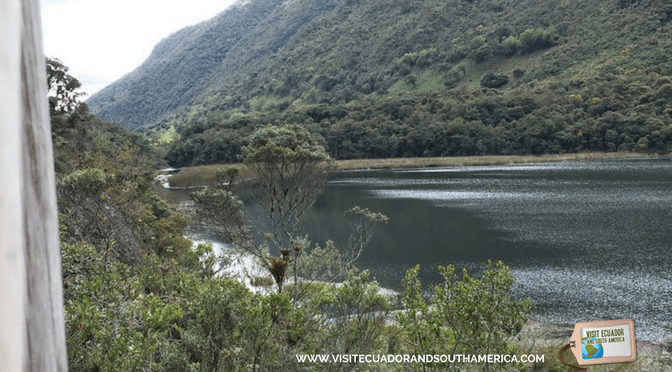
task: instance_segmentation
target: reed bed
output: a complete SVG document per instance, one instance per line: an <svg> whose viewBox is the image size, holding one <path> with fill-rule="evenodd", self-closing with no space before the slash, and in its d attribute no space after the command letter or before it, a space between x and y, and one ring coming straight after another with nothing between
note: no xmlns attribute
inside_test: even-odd
<svg viewBox="0 0 672 372"><path fill-rule="evenodd" d="M621 152L614 153L596 152L589 153L533 155L502 155L480 156L445 157L411 158L365 159L341 160L337 161L338 170L386 169L436 167L448 167L515 164L545 162L555 162L609 158L638 157L647 156L639 153ZM215 174L217 170L234 165L241 169L237 180L248 180L254 177L252 173L242 162L235 164L221 164L205 165L183 168L168 179L171 188L188 188L210 186L216 183Z"/></svg>
<svg viewBox="0 0 672 372"><path fill-rule="evenodd" d="M439 167L493 165L502 165L524 163L549 162L556 162L608 158L633 157L641 157L645 155L637 153L622 152L618 153L603 153L556 154L551 154L535 156L531 155L502 155L480 156L448 157L414 158L367 159L362 159L344 160L338 161L339 169L344 170L375 169L414 168L431 167Z"/></svg>

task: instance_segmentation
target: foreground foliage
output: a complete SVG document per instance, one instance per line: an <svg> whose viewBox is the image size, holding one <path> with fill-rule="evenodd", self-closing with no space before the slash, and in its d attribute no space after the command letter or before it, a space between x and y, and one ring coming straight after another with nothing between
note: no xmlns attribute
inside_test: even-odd
<svg viewBox="0 0 672 372"><path fill-rule="evenodd" d="M407 329L393 322L392 310L399 307L396 297L382 294L368 272L360 272L352 265L377 230L387 222L387 217L356 206L346 213L354 233L348 247L338 250L332 242L308 250L310 243L295 233L303 209L308 208L328 169L318 167L307 173L315 164L331 163L322 150L301 127L270 128L247 148L250 163L269 173L269 214L289 210L289 214L278 214L277 234L268 236L264 246L270 275L283 262L294 279L290 284L276 276L278 290L284 283L287 291L253 291L226 273L226 261L209 246L193 247L182 235L187 219L151 191L152 153L137 136L83 114L74 127L54 135L63 140L56 145L62 244L62 265L69 369L73 371L159 370L166 371L289 371L326 369L330 371L379 370L379 366L361 364L351 360L322 365L298 361L297 355L331 353L341 355L414 352L416 340L406 335ZM237 173L233 168L219 173L223 188L202 190L193 195L200 221L221 229L217 232L241 244L250 241L239 199L228 189ZM507 298L511 278L502 271L503 283L492 282L500 290L497 299ZM77 114L75 110L53 116L58 120L69 120ZM449 301L456 306L471 306L459 296ZM269 240L280 250L279 257L269 253ZM70 140L83 140L85 146L72 148ZM297 169L296 178L286 177L290 169ZM88 137L78 139L75 133L84 131ZM501 320L482 318L496 326ZM405 370L410 366L396 365L389 368ZM281 251L293 247L292 257ZM506 317L521 315L514 311Z"/></svg>
<svg viewBox="0 0 672 372"><path fill-rule="evenodd" d="M193 259L190 265L153 254L144 256L142 266L130 266L119 261L109 262L94 247L84 244L62 245L68 359L71 371L112 371L145 370L184 371L236 371L313 370L318 364L299 363L296 354L444 354L460 352L477 353L502 353L515 351L505 341L520 330L529 307L529 303L510 301L508 294L512 278L503 264L487 267L482 280L465 275L461 281L449 276L442 288L454 287L457 292L449 299L439 292L433 301L436 309L430 311L424 298L417 296L409 286L417 285L417 268L408 271L398 326L391 322L396 299L379 293L379 288L367 272L350 271L342 284L317 283L300 299L300 306L293 306L290 293L254 294L236 279L214 275L213 267L198 262L196 250L188 253ZM378 366L350 362L319 364L320 369L332 371L379 370ZM395 370L441 368L449 366L396 365ZM455 308L454 313L441 310L441 306ZM212 248L201 247L200 251L205 254Z"/></svg>
<svg viewBox="0 0 672 372"><path fill-rule="evenodd" d="M421 284L418 278L419 265L409 270L402 282L404 288L401 298L401 303L405 311L398 314L397 318L400 325L408 337L412 353L417 355L438 354L515 354L516 350L508 342L517 335L528 320L527 315L532 307L530 300L514 301L509 296L514 279L505 265L500 260L495 266L489 260L480 278L470 276L465 268L459 281L453 265L438 268L444 278L444 282L434 287L431 307L424 297ZM450 364L433 363L414 365L415 370L445 370Z"/></svg>
<svg viewBox="0 0 672 372"><path fill-rule="evenodd" d="M433 289L435 296L426 299L421 293L422 287L417 278L417 266L407 272L399 302L393 297L380 294L379 288L366 272L351 271L342 284L315 283L297 306L293 306L289 290L284 293L254 294L236 279L213 275L213 266L193 260L191 266L156 255L145 255L142 266L132 266L119 262L107 262L94 247L84 244L71 245L63 244L62 248L66 325L69 367L71 371L119 371L142 370L180 371L430 371L461 370L531 370L568 371L556 358L561 345L531 347L511 341L525 321L529 305L527 301L511 301L507 291L513 278L502 263L487 265L481 275L455 277L453 267L441 268L446 280ZM299 362L295 355L308 354L415 354L479 353L545 354L545 362L534 365L446 365L439 363L318 363ZM637 363L618 365L619 371L640 370L663 371L669 368L669 352L659 350L654 353L640 353ZM212 248L202 246L188 255L206 257Z"/></svg>

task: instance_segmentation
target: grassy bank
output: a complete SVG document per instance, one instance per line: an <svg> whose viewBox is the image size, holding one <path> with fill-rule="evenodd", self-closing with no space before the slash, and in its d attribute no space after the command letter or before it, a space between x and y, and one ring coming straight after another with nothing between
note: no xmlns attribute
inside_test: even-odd
<svg viewBox="0 0 672 372"><path fill-rule="evenodd" d="M477 166L486 165L499 165L544 162L559 162L566 161L608 158L641 157L646 155L638 153L625 152L611 153L591 153L565 154L550 154L537 156L527 155L472 156L460 157L401 158L379 159L358 159L337 161L338 169L343 170L381 169L436 167ZM185 188L211 185L215 183L215 174L218 169L224 168L233 164L216 164L182 168L177 174L169 178L170 186L176 188ZM242 164L235 164L240 170L239 179L243 180L252 178L251 171Z"/></svg>
<svg viewBox="0 0 672 372"><path fill-rule="evenodd" d="M645 156L639 153L621 152L617 153L589 153L567 154L550 154L537 156L529 155L508 155L486 156L444 157L418 158L367 159L342 160L338 161L339 169L346 170L369 169L419 168L424 167L447 167L470 166L501 165L526 163L549 162L558 162L576 160L598 159L605 158L638 157Z"/></svg>
<svg viewBox="0 0 672 372"><path fill-rule="evenodd" d="M216 174L217 170L225 168L229 166L234 166L238 167L240 171L236 180L246 180L252 178L252 173L244 164L240 163L238 164L216 164L182 168L179 172L167 178L171 188L187 188L205 186L210 186L216 184Z"/></svg>

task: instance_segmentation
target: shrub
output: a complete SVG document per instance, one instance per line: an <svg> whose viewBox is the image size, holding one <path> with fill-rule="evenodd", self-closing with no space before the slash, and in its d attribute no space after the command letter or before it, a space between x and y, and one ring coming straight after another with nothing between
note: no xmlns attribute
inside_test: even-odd
<svg viewBox="0 0 672 372"><path fill-rule="evenodd" d="M485 73L480 82L481 86L488 88L499 88L507 84L509 81L509 77L503 74L498 75L491 71Z"/></svg>
<svg viewBox="0 0 672 372"><path fill-rule="evenodd" d="M469 44L469 48L473 51L475 51L479 49L485 45L486 44L486 40L484 36L480 35L473 37Z"/></svg>
<svg viewBox="0 0 672 372"><path fill-rule="evenodd" d="M418 55L416 62L417 66L423 67L431 65L435 60L438 54L435 48L430 48L432 49L425 49L421 51Z"/></svg>
<svg viewBox="0 0 672 372"><path fill-rule="evenodd" d="M547 48L556 45L555 39L556 35L556 29L552 26L545 29L540 27L533 29L528 29L519 35L519 40L522 46L524 52L529 53L541 49Z"/></svg>
<svg viewBox="0 0 672 372"><path fill-rule="evenodd" d="M533 307L529 299L518 302L509 297L514 280L509 268L500 261L495 265L489 260L481 279L469 276L467 270L463 270L462 280L458 280L453 265L445 267L439 266L439 270L446 281L434 288L436 296L435 304L440 317L446 321L455 336L456 348L463 351L478 352L485 354L498 353L506 353L508 349L507 341L520 332L527 319L527 315Z"/></svg>
<svg viewBox="0 0 672 372"><path fill-rule="evenodd" d="M405 310L397 315L397 320L408 338L410 351L416 354L453 354L460 353L481 354L502 354L511 352L511 346L507 343L522 330L532 306L528 298L521 301L511 300L510 293L514 279L508 267L500 261L494 264L489 260L480 278L470 276L465 268L459 281L453 265L445 267L438 266L445 281L433 288L433 306L429 306L423 295L422 286L418 278L419 266L409 269L402 281L403 289L400 301ZM416 364L416 370L425 370L432 369L445 370L445 366Z"/></svg>
<svg viewBox="0 0 672 372"><path fill-rule="evenodd" d="M510 56L516 53L520 49L521 45L521 43L519 39L514 36L510 35L512 36L509 36L505 39L501 43L504 48L504 51L505 55Z"/></svg>
<svg viewBox="0 0 672 372"><path fill-rule="evenodd" d="M397 60L398 65L399 64L403 64L407 65L411 67L415 65L416 61L417 61L418 55L417 53L405 53L402 57Z"/></svg>

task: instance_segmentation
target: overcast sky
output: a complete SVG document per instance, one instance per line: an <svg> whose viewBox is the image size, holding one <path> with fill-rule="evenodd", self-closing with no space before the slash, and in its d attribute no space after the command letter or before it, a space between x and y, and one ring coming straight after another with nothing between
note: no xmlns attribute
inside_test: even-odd
<svg viewBox="0 0 672 372"><path fill-rule="evenodd" d="M161 40L179 29L210 19L227 8L235 0L40 0L44 48L46 56L59 59L70 68L69 72L82 83L83 89L89 96L138 67L150 54L154 46Z"/></svg>

